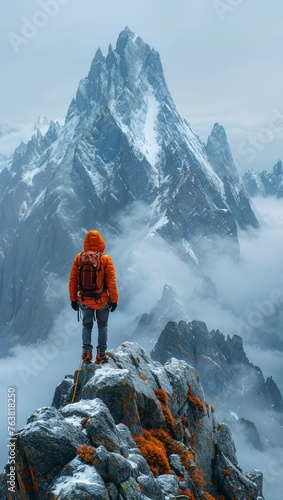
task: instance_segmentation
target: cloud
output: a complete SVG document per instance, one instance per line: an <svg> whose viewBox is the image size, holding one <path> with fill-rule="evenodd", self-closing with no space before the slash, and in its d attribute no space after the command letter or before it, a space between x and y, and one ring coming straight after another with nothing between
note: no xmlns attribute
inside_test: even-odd
<svg viewBox="0 0 283 500"><path fill-rule="evenodd" d="M282 256L283 234L283 219L282 214L283 200L255 198L252 203L261 226L260 230L239 231L240 249L240 258L238 262L224 254L213 254L206 267L206 271L216 285L220 296L225 297L226 302L231 305L234 311L248 323L248 317L252 312L257 311L264 316L264 301L280 300L280 295L276 295L276 291L283 291L283 267Z"/></svg>
<svg viewBox="0 0 283 500"><path fill-rule="evenodd" d="M40 407L47 406L51 404L55 388L65 375L74 373L79 363L81 352L81 323L79 327L73 311L68 308L62 311L55 322L54 327L48 339L44 341L40 341L34 346L15 346L7 359L1 359L0 372L0 395L2 403L3 418L0 430L1 443L8 443L8 418L7 395L9 387L16 387L16 429L22 428L31 413ZM7 460L8 448L2 446L0 453L0 469L4 466Z"/></svg>
<svg viewBox="0 0 283 500"><path fill-rule="evenodd" d="M250 361L255 365L261 368L265 379L270 376L275 380L282 395L283 395L283 389L282 366L282 361L283 353L279 351L275 350L270 351L257 346L252 346L245 344L245 350L247 355Z"/></svg>
<svg viewBox="0 0 283 500"><path fill-rule="evenodd" d="M115 236L105 233L107 248L116 266L120 292L119 311L125 317L121 321L121 331L126 320L128 333L136 317L151 310L161 296L164 285L170 285L175 289L184 311L189 318L206 321L209 329L218 328L225 333L241 335L248 340L249 331L259 324L252 321L262 320L262 325L266 324L276 305L280 305L283 300L283 266L282 259L283 233L283 200L257 198L252 201L261 226L260 230L241 231L239 235L241 256L238 261L226 254L228 241L220 242L216 252L211 254L204 269L205 274L211 278L216 286L218 296L216 300L204 300L194 294L195 288L200 288L204 274L189 268L176 254L166 241L153 232L148 235L148 225L151 215L151 209L140 203L134 203L120 218L119 234ZM177 321L184 318L171 318Z"/></svg>
<svg viewBox="0 0 283 500"><path fill-rule="evenodd" d="M120 296L117 310L109 316L108 348L113 348L126 340L131 340L135 326L135 320L139 315L150 311L160 298L165 284L173 286L187 315L191 318L206 321L209 329L218 328L225 334L245 334L245 330L239 330L238 318L242 317L247 324L250 311L256 310L257 305L268 299L273 290L281 287L283 292L281 251L283 242L282 217L283 200L255 199L253 203L261 224L260 231L240 232L241 257L238 262L222 253L211 255L206 271L217 287L218 302L200 299L192 301L192 297L195 287L200 288L202 276L189 268L166 242L153 232L147 233L152 210L140 203L135 203L120 215L119 234L114 235L106 230L102 230L106 243L106 250L112 258L116 267ZM17 387L17 428L24 425L29 415L40 406L50 405L56 385L69 373L73 374L77 368L81 352L81 325L68 305L57 317L48 339L33 347L15 347L9 358L1 360L1 400L6 401L8 387ZM258 468L266 471L266 492L273 491L277 494L281 478L282 458L278 449L270 450L261 453L248 448L240 435L236 442L240 466L244 469ZM250 348L244 338L244 347L250 360L261 368L265 377L272 375L275 381L282 387L282 353ZM7 452L4 448L1 458L1 466L6 462ZM93 343L96 346L97 330L94 324ZM6 440L6 426L1 432L2 442ZM61 291L67 289L67 283L60 283ZM175 317L171 320L179 321L184 318ZM149 352L154 345L147 345Z"/></svg>
<svg viewBox="0 0 283 500"><path fill-rule="evenodd" d="M244 472L248 472L252 469L260 470L263 474L263 493L265 500L271 500L280 499L282 495L283 485L283 452L281 448L273 447L273 448L263 452L255 449L246 441L242 433L238 433L233 430L232 434L235 442L237 459L241 468Z"/></svg>
<svg viewBox="0 0 283 500"><path fill-rule="evenodd" d="M148 223L152 215L152 208L135 202L119 217L118 225L119 233L116 237L105 235L118 272L118 282L120 281L122 289L122 307L137 314L143 313L149 310L161 296L164 285L169 284L178 289L180 296L190 297L196 283L199 279L194 273L181 259L177 257L172 247L152 229L149 234Z"/></svg>
<svg viewBox="0 0 283 500"><path fill-rule="evenodd" d="M36 129L39 129L43 135L46 133L48 126L48 120L38 117L36 121L32 124L18 123L8 123L0 124L0 153L8 157L12 155L21 142L27 143L31 139L32 135L36 133Z"/></svg>
<svg viewBox="0 0 283 500"><path fill-rule="evenodd" d="M243 337L245 351L250 361L261 369L265 378L272 376L282 393L283 388L282 367L282 352L249 345L249 335L255 326L262 327L269 333L275 330L273 322L271 326L269 321L275 310L276 299L278 304L282 310L283 288L283 264L282 259L283 237L283 200L272 198L259 198L252 199L252 204L261 226L260 231L239 232L241 255L239 262L233 261L230 257L214 255L207 268L208 273L216 285L220 297L224 298L232 308L227 308L219 303L216 308L211 305L209 310L206 304L202 304L203 317L211 328L217 326L225 334L237 334ZM256 450L249 445L241 434L233 434L236 444L238 461L243 471L248 471L252 468L259 469L264 473L264 495L266 500L280 499L283 488L283 453L280 447L269 447L268 442L264 442L264 437L271 436L278 436L281 432L280 428L272 416L261 413L254 416L256 424L266 449L262 452ZM282 318L279 317L278 332L282 337Z"/></svg>
<svg viewBox="0 0 283 500"><path fill-rule="evenodd" d="M30 0L28 4L15 0L12 5L5 3L5 15L0 16L0 23L3 35L3 44L0 56L2 65L5 69L0 84L2 120L12 119L16 122L30 123L37 114L48 114L52 119L65 114L77 88L79 80L87 74L95 51L100 46L105 54L109 43L115 44L118 34L127 25L160 53L168 85L181 115L193 124L198 122L200 116L209 115L208 132L216 120L226 126L234 155L240 142L248 139L246 132L260 132L261 128L267 126L274 107L280 106L282 82L281 59L282 31L280 22L283 4L276 0L273 9L263 2L255 7L250 1L236 2L226 0L222 21L218 15L213 1L208 8L207 0L201 0L197 2L180 0L177 4L158 1L154 3L147 0L134 6L129 0L125 0L123 9L114 1L97 5L90 0L85 0L83 6L74 1L44 0ZM276 159L280 146L273 142L258 155L252 165L269 168L275 147ZM9 32L24 38L15 53ZM245 129L240 137L234 135L234 127ZM273 25L268 37L262 37L267 25ZM238 155L237 162L247 164L245 156ZM27 40L27 25L29 25L29 35ZM109 23L109 11L113 13Z"/></svg>

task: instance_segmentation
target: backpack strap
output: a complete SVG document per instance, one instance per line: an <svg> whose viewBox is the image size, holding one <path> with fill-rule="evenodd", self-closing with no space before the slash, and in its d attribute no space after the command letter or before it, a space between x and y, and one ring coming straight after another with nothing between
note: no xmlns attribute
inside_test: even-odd
<svg viewBox="0 0 283 500"><path fill-rule="evenodd" d="M82 303L83 305L84 298L80 291L78 290L80 290L79 285L79 276L81 263L81 259L84 252L81 252L80 254L80 258L78 267L77 280L77 287L79 294L81 298Z"/></svg>

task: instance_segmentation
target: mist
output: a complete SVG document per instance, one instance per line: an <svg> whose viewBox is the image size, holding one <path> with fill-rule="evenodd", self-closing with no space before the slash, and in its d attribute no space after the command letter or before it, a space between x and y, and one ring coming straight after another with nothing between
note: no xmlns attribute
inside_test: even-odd
<svg viewBox="0 0 283 500"><path fill-rule="evenodd" d="M217 252L211 254L202 273L193 269L176 256L174 249L153 231L149 233L148 225L151 215L151 209L139 203L131 206L117 221L118 230L116 236L105 229L103 235L106 242L106 251L112 258L116 267L119 292L119 301L117 310L109 315L108 349L114 348L124 341L132 339L138 317L145 312L149 313L161 296L165 284L174 288L187 318L206 321L209 330L218 328L222 333L232 335L237 334L243 337L245 350L250 361L260 367L265 377L272 375L279 388L283 389L282 370L282 352L250 347L248 342L251 326L251 318L267 319L267 306L272 307L272 297L280 297L278 292L283 292L282 246L283 240L283 200L257 198L252 201L261 227L259 231L239 232L240 258L236 260L222 253L228 242L222 242ZM15 387L17 396L17 429L22 427L31 413L40 407L50 405L56 387L66 374L74 374L79 364L81 353L81 321L77 322L77 315L70 307L68 299L68 282L59 283L58 294L66 297L66 306L54 319L54 325L48 338L34 346L15 346L8 357L1 360L0 376L1 382L1 396L5 416L8 387ZM250 447L241 436L235 436L239 464L244 471L257 468L267 472L265 479L265 500L279 499L278 491L283 490L283 461L281 448L260 452ZM194 294L201 285L204 271L213 280L217 291L217 300L204 299ZM1 442L7 444L7 423L4 416L1 425ZM7 460L8 449L5 445L0 452L0 465L2 470ZM97 329L94 324L92 343L96 347ZM150 352L155 344L145 346L141 336L139 343ZM172 321L181 321L183 317L172 317ZM278 305L283 305L278 298Z"/></svg>

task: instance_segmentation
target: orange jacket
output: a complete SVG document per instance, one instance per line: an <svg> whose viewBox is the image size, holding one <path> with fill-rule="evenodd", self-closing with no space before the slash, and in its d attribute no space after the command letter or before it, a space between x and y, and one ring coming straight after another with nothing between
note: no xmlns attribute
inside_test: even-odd
<svg viewBox="0 0 283 500"><path fill-rule="evenodd" d="M78 292L78 271L80 263L81 253L77 254L74 260L70 273L69 286L70 300L74 302L78 300L85 305L93 309L99 309L105 306L108 302L117 303L118 301L118 292L116 282L116 274L114 265L110 256L104 253L105 243L101 234L95 230L91 230L86 234L84 242L84 251L88 251L101 252L101 263L102 271L101 275L104 276L104 286L105 288L98 299L91 297L82 297Z"/></svg>

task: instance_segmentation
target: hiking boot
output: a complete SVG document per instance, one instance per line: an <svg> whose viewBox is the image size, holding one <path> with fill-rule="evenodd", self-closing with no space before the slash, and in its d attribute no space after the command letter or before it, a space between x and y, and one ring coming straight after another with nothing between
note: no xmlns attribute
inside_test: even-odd
<svg viewBox="0 0 283 500"><path fill-rule="evenodd" d="M92 359L92 346L88 345L83 347L83 353L82 358L85 363L90 363Z"/></svg>
<svg viewBox="0 0 283 500"><path fill-rule="evenodd" d="M103 363L108 362L109 358L109 356L105 353L102 354L99 349L98 351L97 349L96 363Z"/></svg>

